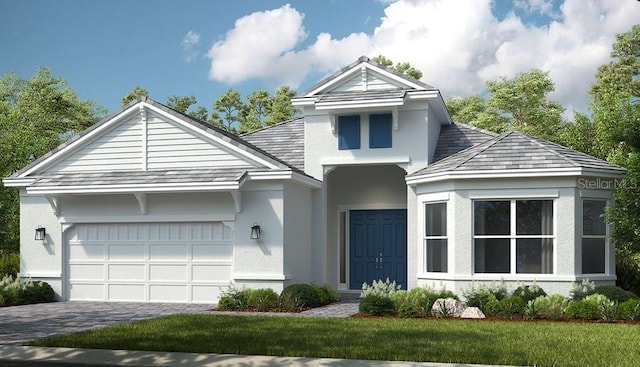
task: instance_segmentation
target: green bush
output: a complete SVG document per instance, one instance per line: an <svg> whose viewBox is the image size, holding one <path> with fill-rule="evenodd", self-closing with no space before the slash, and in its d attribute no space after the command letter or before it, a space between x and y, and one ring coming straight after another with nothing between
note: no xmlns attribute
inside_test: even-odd
<svg viewBox="0 0 640 367"><path fill-rule="evenodd" d="M593 302L589 302L583 299L584 300L574 301L570 302L567 308L566 312L567 316L574 319L578 319L595 320L600 318L600 312L598 304Z"/></svg>
<svg viewBox="0 0 640 367"><path fill-rule="evenodd" d="M497 307L497 312L499 316L510 318L514 318L515 316L523 314L526 304L520 296L516 295L512 295L499 301Z"/></svg>
<svg viewBox="0 0 640 367"><path fill-rule="evenodd" d="M624 302L630 299L639 299L639 297L634 293L623 289L617 286L609 285L604 286L598 286L588 293L588 295L595 294L600 294L606 296L610 300L616 302Z"/></svg>
<svg viewBox="0 0 640 367"><path fill-rule="evenodd" d="M479 285L473 284L470 288L463 291L463 295L466 300L466 305L469 307L477 307L486 315L495 315L498 311L498 302L507 297L507 292L504 283L492 283L488 284L483 284Z"/></svg>
<svg viewBox="0 0 640 367"><path fill-rule="evenodd" d="M422 313L418 304L410 301L408 301L400 304L400 306L396 308L397 310L398 316L402 318L413 318L421 316Z"/></svg>
<svg viewBox="0 0 640 367"><path fill-rule="evenodd" d="M391 281L387 277L386 281L380 280L374 280L371 285L364 283L362 286L362 290L360 296L361 298L372 294L379 295L385 297L391 297L395 293L401 290L401 286L397 285L395 281Z"/></svg>
<svg viewBox="0 0 640 367"><path fill-rule="evenodd" d="M3 296L0 294L0 306L4 306L5 305L5 301Z"/></svg>
<svg viewBox="0 0 640 367"><path fill-rule="evenodd" d="M547 295L545 291L535 283L529 285L525 285L517 287L512 294L519 297L523 300L524 304L541 296L545 296Z"/></svg>
<svg viewBox="0 0 640 367"><path fill-rule="evenodd" d="M9 275L15 278L19 272L20 262L20 258L18 253L4 253L0 255L0 278L5 277L3 276Z"/></svg>
<svg viewBox="0 0 640 367"><path fill-rule="evenodd" d="M314 290L318 296L320 304L324 305L338 301L340 298L339 293L334 288L329 285L325 285L321 286L320 285L312 284Z"/></svg>
<svg viewBox="0 0 640 367"><path fill-rule="evenodd" d="M581 300L588 295L593 293L592 292L595 288L595 284L587 279L583 279L581 284L573 283L572 288L570 292L570 298L575 301Z"/></svg>
<svg viewBox="0 0 640 367"><path fill-rule="evenodd" d="M616 285L637 295L640 295L640 255L616 255L616 274L617 276Z"/></svg>
<svg viewBox="0 0 640 367"><path fill-rule="evenodd" d="M376 294L370 294L360 298L359 311L365 313L373 315L380 316L389 315L394 313L395 309L393 300L389 297L384 296Z"/></svg>
<svg viewBox="0 0 640 367"><path fill-rule="evenodd" d="M528 302L525 311L525 315L530 318L541 318L555 320L560 319L565 312L568 306L568 299L558 293L546 296L540 297Z"/></svg>
<svg viewBox="0 0 640 367"><path fill-rule="evenodd" d="M318 307L320 304L320 299L313 286L309 284L299 283L297 284L293 284L284 288L280 296L283 306L292 306L296 309L300 309Z"/></svg>
<svg viewBox="0 0 640 367"><path fill-rule="evenodd" d="M0 281L0 296L3 301L1 304L10 305L16 305L50 302L55 301L55 293L49 284L41 281L33 281L29 279L22 281L18 278L9 275L4 277Z"/></svg>
<svg viewBox="0 0 640 367"><path fill-rule="evenodd" d="M640 320L640 300L636 299L631 299L619 304L619 316L624 319L629 320L636 321Z"/></svg>
<svg viewBox="0 0 640 367"><path fill-rule="evenodd" d="M253 309L259 311L265 311L278 308L280 303L280 299L278 294L273 290L269 288L262 288L260 289L254 289L249 292L247 299L247 304L248 308Z"/></svg>
<svg viewBox="0 0 640 367"><path fill-rule="evenodd" d="M51 286L48 283L40 281L28 281L22 284L23 294L22 296L25 302L29 304L40 303L46 303L55 301L55 293Z"/></svg>

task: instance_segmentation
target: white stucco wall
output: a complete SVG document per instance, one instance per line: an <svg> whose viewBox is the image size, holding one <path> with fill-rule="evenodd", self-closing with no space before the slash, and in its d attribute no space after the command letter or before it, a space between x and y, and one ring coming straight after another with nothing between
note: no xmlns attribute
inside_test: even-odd
<svg viewBox="0 0 640 367"><path fill-rule="evenodd" d="M234 245L233 276L237 287L266 288L271 288L279 292L283 289L285 278L283 266L284 262L284 203L283 184L278 182L271 182L261 183L255 182L244 185L242 189L242 211L236 216ZM251 226L255 223L261 226L261 237L258 241L250 239Z"/></svg>
<svg viewBox="0 0 640 367"><path fill-rule="evenodd" d="M338 150L338 125L332 134L328 112L305 108L305 172L318 179L323 180L323 166L351 164L380 164L384 163L399 164L409 172L426 166L429 155L427 146L428 126L428 106L425 102L421 104L412 104L399 110L399 116L398 131L392 131L392 148L369 149L369 113L389 113L391 110L371 110L346 112L341 110L339 114L348 115L360 114L361 118L361 148L352 150Z"/></svg>
<svg viewBox="0 0 640 367"><path fill-rule="evenodd" d="M584 278L581 273L581 227L582 223L581 198L585 196L576 186L576 179L571 177L564 178L540 177L521 179L481 179L458 181L449 181L418 185L416 189L418 196L416 233L418 237L409 244L409 253L418 256L417 277L417 284L423 286L444 287L459 294L473 283L497 281L504 281L513 290L520 283L530 283L535 281L549 293L568 294L573 282L579 282ZM474 274L473 229L473 199L521 199L534 198L554 200L554 231L555 235L554 250L554 274ZM447 202L448 256L448 273L427 273L425 265L424 234L424 202ZM610 274L589 278L603 284L613 284L615 270L611 263L614 249L610 247ZM590 195L610 197L612 192L601 191Z"/></svg>
<svg viewBox="0 0 640 367"><path fill-rule="evenodd" d="M285 284L298 283L309 283L313 282L321 284L322 279L314 279L312 275L311 227L311 220L312 216L311 209L311 189L297 185L286 183L284 186L284 272L287 277Z"/></svg>

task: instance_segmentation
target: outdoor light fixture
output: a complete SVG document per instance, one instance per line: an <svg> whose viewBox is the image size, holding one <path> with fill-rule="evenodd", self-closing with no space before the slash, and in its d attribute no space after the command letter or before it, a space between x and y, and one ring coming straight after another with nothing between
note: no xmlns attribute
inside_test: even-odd
<svg viewBox="0 0 640 367"><path fill-rule="evenodd" d="M261 230L260 226L256 223L255 222L251 228L251 232L250 239L252 239L256 240L260 239L261 231Z"/></svg>
<svg viewBox="0 0 640 367"><path fill-rule="evenodd" d="M35 240L44 241L46 236L46 230L44 227L40 226L38 226L35 230Z"/></svg>

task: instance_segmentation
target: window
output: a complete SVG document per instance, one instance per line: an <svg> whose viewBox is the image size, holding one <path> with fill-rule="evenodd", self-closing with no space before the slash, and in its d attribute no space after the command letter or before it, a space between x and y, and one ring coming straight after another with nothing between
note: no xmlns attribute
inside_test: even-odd
<svg viewBox="0 0 640 367"><path fill-rule="evenodd" d="M475 200L474 205L474 265L475 273L515 273L548 274L553 273L553 253L554 233L553 200Z"/></svg>
<svg viewBox="0 0 640 367"><path fill-rule="evenodd" d="M583 224L582 247L582 274L592 274L605 273L606 255L607 244L606 235L606 224L603 217L606 205L606 201L602 200L589 200L585 199L583 202Z"/></svg>
<svg viewBox="0 0 640 367"><path fill-rule="evenodd" d="M360 115L353 115L349 116L338 116L338 130L339 150L360 149Z"/></svg>
<svg viewBox="0 0 640 367"><path fill-rule="evenodd" d="M447 272L447 218L446 203L429 203L425 205L425 239L426 267L426 272Z"/></svg>
<svg viewBox="0 0 640 367"><path fill-rule="evenodd" d="M369 116L369 148L390 148L392 145L392 114L374 114Z"/></svg>

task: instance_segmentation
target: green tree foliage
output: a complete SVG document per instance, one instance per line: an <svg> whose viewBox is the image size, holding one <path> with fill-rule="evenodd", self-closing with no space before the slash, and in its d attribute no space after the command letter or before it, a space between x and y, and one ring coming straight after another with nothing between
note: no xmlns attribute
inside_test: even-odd
<svg viewBox="0 0 640 367"><path fill-rule="evenodd" d="M188 109L193 105L197 103L196 97L192 95L188 96L180 96L172 95L167 98L167 106L179 112L186 114Z"/></svg>
<svg viewBox="0 0 640 367"><path fill-rule="evenodd" d="M80 100L74 91L69 88L64 80L53 76L48 69L44 68L36 71L32 79L24 80L14 74L6 74L0 77L0 177L7 177L54 148L75 134L80 132L97 121L99 116L104 114L105 110L94 103ZM17 249L19 238L19 202L18 189L0 186L0 249L8 245L13 249Z"/></svg>
<svg viewBox="0 0 640 367"><path fill-rule="evenodd" d="M244 133L260 129L262 127L267 115L270 102L269 93L263 89L256 89L247 97L247 101L242 110L241 115L239 130L240 133Z"/></svg>
<svg viewBox="0 0 640 367"><path fill-rule="evenodd" d="M423 74L420 70L416 69L409 64L411 63L405 62L399 62L394 65L393 61L387 58L383 55L378 55L371 59L382 66L395 70L408 76L418 80L422 78Z"/></svg>
<svg viewBox="0 0 640 367"><path fill-rule="evenodd" d="M268 105L267 114L265 121L265 125L269 126L298 117L298 110L292 105L291 100L297 93L288 86L282 86L276 90L275 94L272 96Z"/></svg>
<svg viewBox="0 0 640 367"><path fill-rule="evenodd" d="M240 93L238 91L231 89L227 89L223 94L214 101L213 108L218 115L214 115L214 123L218 123L225 127L228 131L235 131L234 123L235 124L240 121L241 114L244 108Z"/></svg>
<svg viewBox="0 0 640 367"><path fill-rule="evenodd" d="M137 85L130 91L124 96L122 97L121 102L121 106L125 106L126 105L132 101L136 100L139 96L149 97L149 91L144 88L138 85Z"/></svg>
<svg viewBox="0 0 640 367"><path fill-rule="evenodd" d="M500 133L509 129L509 120L499 112L496 108L489 106L485 99L478 95L473 95L467 97L450 99L445 102L452 120L458 122L469 124L484 129Z"/></svg>
<svg viewBox="0 0 640 367"><path fill-rule="evenodd" d="M607 218L614 228L612 236L618 251L622 255L640 252L640 181L640 25L634 25L630 31L616 36L611 55L612 59L610 63L600 66L596 75L596 80L591 89L593 118L597 137L603 153L609 161L624 166L628 171L623 185L619 186L616 192L616 206L607 212Z"/></svg>

